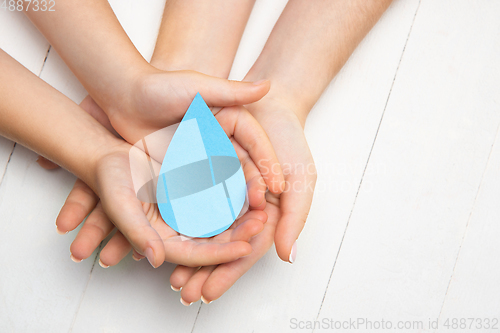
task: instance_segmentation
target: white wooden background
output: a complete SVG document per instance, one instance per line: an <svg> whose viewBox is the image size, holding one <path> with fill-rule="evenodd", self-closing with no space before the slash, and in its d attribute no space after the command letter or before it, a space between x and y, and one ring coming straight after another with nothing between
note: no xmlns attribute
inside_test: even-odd
<svg viewBox="0 0 500 333"><path fill-rule="evenodd" d="M337 320L402 321L423 321L424 329L394 330L407 332L435 331L427 327L429 319L466 318L500 318L500 126L500 0L396 0L362 43L316 105L307 122L306 133L319 170L318 184L309 220L299 240L297 261L292 265L279 261L273 249L221 298L209 305L198 302L187 308L180 304L179 295L170 289L169 276L175 266L167 264L154 271L145 260L135 263L129 256L118 266L103 270L93 257L77 265L69 259L69 246L76 233L59 236L54 227L55 219L76 178L63 170L45 171L35 163L37 154L0 137L0 332L294 332L292 321ZM86 92L41 35L22 14L0 10L0 47L35 73L78 103ZM110 2L128 34L145 57L151 58L164 0L114 0ZM287 0L258 0L241 44L231 77L241 79L258 55Z"/></svg>

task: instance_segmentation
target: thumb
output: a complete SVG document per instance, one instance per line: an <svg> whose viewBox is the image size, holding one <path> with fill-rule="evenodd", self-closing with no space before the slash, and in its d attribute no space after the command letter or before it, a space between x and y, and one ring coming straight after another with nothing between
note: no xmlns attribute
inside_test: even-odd
<svg viewBox="0 0 500 333"><path fill-rule="evenodd" d="M206 103L210 106L227 106L244 105L256 102L265 96L270 90L270 80L260 80L256 82L245 82L229 80L218 78L196 73L197 77L193 79L196 82L197 90L203 97Z"/></svg>
<svg viewBox="0 0 500 333"><path fill-rule="evenodd" d="M275 235L275 245L278 256L284 261L292 263L296 260L297 246L296 242L306 222L312 201L316 178L316 174L309 174L304 176L296 175L290 176L287 180L287 187L280 197L280 206L282 215L277 225Z"/></svg>

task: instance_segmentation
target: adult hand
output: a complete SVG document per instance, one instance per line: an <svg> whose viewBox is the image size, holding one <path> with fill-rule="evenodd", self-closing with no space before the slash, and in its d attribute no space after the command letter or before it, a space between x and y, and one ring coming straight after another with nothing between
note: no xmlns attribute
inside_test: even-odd
<svg viewBox="0 0 500 333"><path fill-rule="evenodd" d="M173 290L178 290L182 288L181 295L184 304L189 304L200 299L207 303L220 297L270 249L274 239L279 256L286 261L293 262L297 253L297 245L293 245L303 227L307 217L312 199L316 178L316 174L313 159L304 136L303 127L304 123L298 115L302 114L300 110L295 110L295 106L270 98L266 96L263 100L247 107L268 133L284 172L286 185L285 190L280 197L270 193L266 195L267 204L264 211L268 214L268 221L264 226L264 230L250 240L253 250L251 254L233 262L203 267L199 269L183 266L178 266L171 275L171 282Z"/></svg>
<svg viewBox="0 0 500 333"><path fill-rule="evenodd" d="M249 202L252 209L261 210L265 207L264 194L266 182L273 192L278 193L283 180L279 168L276 174L266 175L264 184L262 180L261 171L255 165L254 160L263 160L261 169L270 168L277 161L265 134L255 120L243 107L224 108L216 117L232 141L243 166L249 189ZM245 249L241 243L239 248L225 246L227 242L248 241L255 233L261 231L255 219L265 223L266 217L263 212L251 212L245 215L229 230L214 238L199 240L193 240L179 244L172 242L180 240L179 235L167 226L159 217L156 205L143 204L146 215L152 219L152 225L162 237L165 247L167 261L189 265L199 265L210 260L214 263L230 261L238 258ZM98 200L97 196L81 181L77 181L64 206L58 218L57 225L60 233L64 233L77 227L89 213L91 213L71 247L72 259L78 261L88 257L99 244L114 229L103 210L103 206ZM129 252L130 246L122 233L117 232L106 246L101 253L101 266L107 266L116 264ZM123 169L124 176L108 185L112 187L125 180L125 174L129 174L128 165L123 161L119 163L119 170L112 175L119 175ZM91 107L95 109L90 113L95 116L99 114L99 110L94 108L97 106L86 99L81 106L86 108ZM142 258L140 251L133 254L136 259ZM130 190L130 181L124 186L126 191ZM135 196L127 196L127 200L137 200ZM183 255L189 252L189 258Z"/></svg>

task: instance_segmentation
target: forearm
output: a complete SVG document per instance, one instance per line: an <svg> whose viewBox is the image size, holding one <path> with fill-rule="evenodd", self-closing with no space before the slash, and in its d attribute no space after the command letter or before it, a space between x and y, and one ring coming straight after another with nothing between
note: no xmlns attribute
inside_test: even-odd
<svg viewBox="0 0 500 333"><path fill-rule="evenodd" d="M31 149L64 167L82 179L95 190L94 172L96 159L106 153L106 149L118 146L121 142L114 137L69 99L38 78L0 49L0 134Z"/></svg>
<svg viewBox="0 0 500 333"><path fill-rule="evenodd" d="M274 28L260 56L248 74L247 79L256 80L263 78L271 79L272 85L271 90L265 98L277 98L284 103L288 101L303 112L298 116L305 120L307 114L329 83L342 67L359 43L370 30L390 4L392 0L345 0L335 1L323 0L312 3L308 0L290 0Z"/></svg>
<svg viewBox="0 0 500 333"><path fill-rule="evenodd" d="M29 10L24 12L43 34L84 86L97 103L106 110L110 100L124 98L129 84L138 69L142 66L147 66L147 63L136 49L121 26L106 0L66 0L57 2L56 11L37 11Z"/></svg>
<svg viewBox="0 0 500 333"><path fill-rule="evenodd" d="M255 0L167 0L161 26L155 50L151 62L153 66L165 70L193 70L214 76L227 78L231 69L234 58Z"/></svg>

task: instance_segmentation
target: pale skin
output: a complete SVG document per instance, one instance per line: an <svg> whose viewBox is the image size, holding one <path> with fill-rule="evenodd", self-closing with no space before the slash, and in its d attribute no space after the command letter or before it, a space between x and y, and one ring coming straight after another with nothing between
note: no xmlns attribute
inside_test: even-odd
<svg viewBox="0 0 500 333"><path fill-rule="evenodd" d="M182 117L195 95L199 92L209 106L219 107L248 104L262 98L269 90L270 84L268 80L262 80L256 84L250 82L240 83L213 77L192 71L162 71L147 63L133 45L118 21L107 1L103 0L91 0L87 1L70 0L58 3L57 11L52 12L32 11L24 12L44 35L90 94L93 99L106 114L115 130L128 142L134 143L157 130L179 121Z"/></svg>
<svg viewBox="0 0 500 333"><path fill-rule="evenodd" d="M63 166L81 178L101 199L97 211L114 222L124 239L134 245L135 250L146 256L153 266L157 267L165 260L190 266L197 266L203 263L217 263L231 261L251 253L252 249L248 242L249 238L261 231L267 215L259 210L250 211L225 232L213 238L184 241L159 216L156 205L141 203L136 197L132 182L128 155L131 145L115 137L95 120L67 98L29 72L0 49L0 134L32 149ZM255 120L243 107L225 107L217 115L217 119L234 145L238 155L242 159L245 175L250 178L249 190L250 202L262 182L258 177L259 172L252 159L272 158L277 163L272 147L264 132ZM85 203L80 202L80 211ZM156 262L158 255L162 261Z"/></svg>
<svg viewBox="0 0 500 333"><path fill-rule="evenodd" d="M182 304L189 304L201 298L206 302L217 299L260 258L265 254L274 241L279 257L286 261L294 261L293 246L305 223L312 199L316 177L313 160L303 133L303 129L308 113L329 83L342 67L356 47L377 21L390 4L391 0L323 1L314 2L314 7L308 0L291 0L278 21L262 53L246 77L249 81L267 77L273 83L269 93L261 101L246 106L264 128L271 140L284 170L287 184L300 184L293 190L287 189L280 197L270 194L266 196L267 204L265 208L268 218L263 231L250 240L253 250L252 254L236 261L215 266L205 266L200 269L178 265L171 277L172 286L176 289L182 288ZM180 64L172 59L182 59L187 54L196 54L196 43L179 51L167 46L179 44L181 40L176 40L174 19L167 38L159 39L152 63L159 67L180 69L195 68L203 73L203 59L196 58ZM189 31L190 35L183 35L184 40L201 39L212 34L209 27L200 28L192 27ZM215 60L206 68L227 68L233 61L228 57L237 46L236 41L233 47L227 46L227 67ZM161 61L160 49L169 50L169 56ZM210 74L223 76L227 71L219 71ZM226 29L227 35L232 35L232 29ZM203 15L208 15L205 7ZM241 13L242 18L249 14ZM298 249L295 244L295 256ZM182 34L179 26L177 32Z"/></svg>
<svg viewBox="0 0 500 333"><path fill-rule="evenodd" d="M274 240L279 257L284 261L292 260L291 249L305 224L312 199L316 176L314 168L297 169L301 165L310 166L314 163L303 133L303 129L307 115L329 83L342 67L359 43L378 20L390 4L391 0L326 1L316 1L313 6L309 0L290 0L275 26L260 56L245 78L250 80L265 77L270 79L272 83L271 91L260 101L247 106L250 111L264 128L271 140L283 168L287 185L299 183L298 190L286 190L279 198L270 194L266 196L268 220L263 231L250 241L254 250L251 255L233 262L216 266L204 267L199 270L179 266L171 276L171 282L176 289L182 287L181 296L187 304L202 298L206 303L218 298L259 259L266 253Z"/></svg>
<svg viewBox="0 0 500 333"><path fill-rule="evenodd" d="M111 124L118 133L130 143L134 143L150 133L179 121L197 92L201 93L208 105L220 107L247 104L262 98L269 90L269 81L265 80L256 83L227 81L192 71L162 71L152 66L145 61L130 41L117 20L107 1L95 0L82 2L77 0L62 2L55 13L27 11L26 13L35 25L39 28L82 83L101 109L105 112ZM130 242L137 253L146 256L153 266L157 267L166 259L176 262L174 253L165 252L163 238L155 228L136 228L121 226L122 234L118 233L110 245L117 244L122 247L126 241ZM251 181L255 188L260 188L251 205L263 205L265 185L274 193L281 193L284 183L280 171L274 174L262 174L265 182L255 181L257 175L254 171L262 167L253 163L247 163ZM242 116L233 119L241 129L252 128L257 124L252 117L247 117L245 110L238 109L237 114ZM93 200L84 200L79 196L70 197L67 202L76 210L82 211L80 203L74 198L82 199L85 207L93 207ZM266 133L255 131L252 139L267 140ZM244 154L246 148L256 150L260 149L254 141L239 151ZM104 201L97 204L94 216L105 216L101 211ZM210 254L205 254L206 260L218 262L216 256L209 260ZM222 111L228 118L232 109L227 108ZM59 231L66 232L63 221L61 226L58 220ZM276 156L268 151L257 160L269 155ZM87 190L84 186L77 182L77 188ZM241 157L251 162L250 155ZM189 265L197 265L195 259ZM105 229L98 235L107 234ZM86 102L87 107L93 103ZM64 209L61 213L64 218ZM113 258L118 261L122 258Z"/></svg>
<svg viewBox="0 0 500 333"><path fill-rule="evenodd" d="M200 3L199 11L192 12L191 6L186 1L169 1L165 8L162 25L151 64L160 69L169 71L189 69L223 78L227 78L251 9L253 5L253 0L244 1L238 0L233 1L219 0L219 3L210 2ZM58 229L63 233L74 229L91 213L71 247L72 259L78 261L87 258L114 227L101 211L98 199L81 181L77 181L57 220ZM104 267L115 265L129 252L130 246L118 232L108 243L100 253L100 264ZM255 210L262 210L265 206L264 189L258 181L260 174L254 172L246 171L246 175L249 186L257 189L250 195L250 207ZM88 95L82 103L82 107L111 131L114 131L105 113ZM226 34L216 33L217 25L210 25L212 20L225 20L224 29L229 29L235 33L230 38ZM181 18L185 17L200 25L197 29L184 29L187 23L180 19L173 20L172 17ZM58 166L41 157L38 162L45 168L53 168ZM135 250L132 258L139 260L144 257ZM165 47L170 45L174 46L170 52L164 51ZM212 43L222 46L217 48L209 47ZM206 15L207 10L211 10L212 15ZM83 201L85 209L81 209ZM215 28L207 29L209 25ZM203 53L203 57L198 56Z"/></svg>

